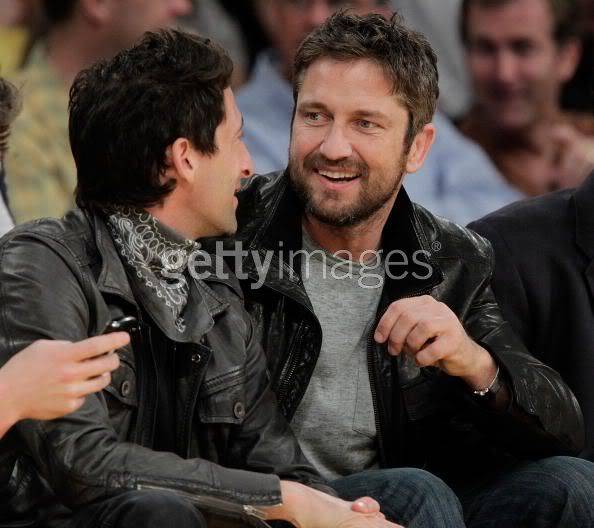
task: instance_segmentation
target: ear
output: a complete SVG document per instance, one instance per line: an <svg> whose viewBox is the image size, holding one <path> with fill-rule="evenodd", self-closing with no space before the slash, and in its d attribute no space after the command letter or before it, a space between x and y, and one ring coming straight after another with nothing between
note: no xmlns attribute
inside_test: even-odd
<svg viewBox="0 0 594 528"><path fill-rule="evenodd" d="M415 137L407 155L406 168L406 173L413 173L419 170L423 164L434 141L436 132L434 125L430 123L423 127L423 128Z"/></svg>
<svg viewBox="0 0 594 528"><path fill-rule="evenodd" d="M169 179L173 179L177 180L178 184L182 186L186 183L193 184L196 177L198 167L201 160L201 155L193 146L191 142L186 138L179 138L166 149L166 159L168 168L164 176Z"/></svg>
<svg viewBox="0 0 594 528"><path fill-rule="evenodd" d="M108 24L112 19L115 7L113 0L79 0L79 9L82 17L90 24L96 26L102 26Z"/></svg>
<svg viewBox="0 0 594 528"><path fill-rule="evenodd" d="M582 47L581 42L577 39L573 38L558 47L558 51L557 55L558 59L557 69L557 75L560 82L564 83L570 80L574 75L582 55Z"/></svg>

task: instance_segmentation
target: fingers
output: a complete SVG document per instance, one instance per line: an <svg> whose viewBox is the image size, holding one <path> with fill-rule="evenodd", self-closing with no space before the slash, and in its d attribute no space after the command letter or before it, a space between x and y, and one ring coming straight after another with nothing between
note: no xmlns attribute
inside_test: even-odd
<svg viewBox="0 0 594 528"><path fill-rule="evenodd" d="M393 355L399 355L402 351L410 333L417 324L416 314L415 314L409 312L401 314L395 322L388 339L388 352Z"/></svg>
<svg viewBox="0 0 594 528"><path fill-rule="evenodd" d="M109 353L106 355L100 356L95 358L77 363L76 372L78 379L83 380L96 377L106 373L112 372L118 368L120 363L118 355L115 353Z"/></svg>
<svg viewBox="0 0 594 528"><path fill-rule="evenodd" d="M397 301L390 306L378 324L374 337L379 343L388 343L388 352L393 355L398 355L403 351L410 353L414 353L421 349L428 341L436 337L441 330L448 324L447 316L449 311L446 307L429 296L424 296L415 298Z"/></svg>
<svg viewBox="0 0 594 528"><path fill-rule="evenodd" d="M387 341L394 326L402 314L413 312L417 309L422 309L427 307L436 302L432 297L425 295L418 297L398 300L392 303L388 308L380 320L374 334L374 339L379 343L383 343Z"/></svg>
<svg viewBox="0 0 594 528"><path fill-rule="evenodd" d="M114 350L122 347L129 343L130 337L126 332L116 332L90 338L71 344L70 349L75 359L80 361L94 357Z"/></svg>
<svg viewBox="0 0 594 528"><path fill-rule="evenodd" d="M434 341L447 326L448 321L440 317L434 317L430 319L422 319L417 322L406 337L405 348L409 353L416 353L429 343Z"/></svg>
<svg viewBox="0 0 594 528"><path fill-rule="evenodd" d="M104 373L99 376L85 381L80 382L72 386L70 393L77 398L83 398L87 395L102 391L106 387L108 386L111 381L111 375L108 373Z"/></svg>
<svg viewBox="0 0 594 528"><path fill-rule="evenodd" d="M367 514L380 513L380 506L378 502L374 499L370 497L362 497L353 502L351 509L356 512L361 513Z"/></svg>
<svg viewBox="0 0 594 528"><path fill-rule="evenodd" d="M380 343L384 343L389 337L392 329L399 315L399 306L397 302L393 302L388 308L381 318L377 326L374 334L374 338L376 342Z"/></svg>
<svg viewBox="0 0 594 528"><path fill-rule="evenodd" d="M436 341L428 345L416 354L415 359L417 363L420 367L424 367L436 365L440 361L444 358L447 347L444 342L440 341Z"/></svg>

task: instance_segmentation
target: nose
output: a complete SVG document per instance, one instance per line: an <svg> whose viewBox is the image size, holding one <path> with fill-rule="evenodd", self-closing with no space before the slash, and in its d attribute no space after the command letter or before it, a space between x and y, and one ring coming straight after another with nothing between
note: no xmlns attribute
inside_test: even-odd
<svg viewBox="0 0 594 528"><path fill-rule="evenodd" d="M328 160L337 160L347 158L352 155L352 147L341 128L339 124L333 123L323 141L320 147L320 151Z"/></svg>
<svg viewBox="0 0 594 528"><path fill-rule="evenodd" d="M254 167L252 158L248 150L244 144L245 154L243 160L241 171L240 179L248 178L253 175L254 171Z"/></svg>
<svg viewBox="0 0 594 528"><path fill-rule="evenodd" d="M517 61L511 52L501 51L497 55L495 61L495 73L498 81L504 83L510 83L514 81L516 77L517 65Z"/></svg>

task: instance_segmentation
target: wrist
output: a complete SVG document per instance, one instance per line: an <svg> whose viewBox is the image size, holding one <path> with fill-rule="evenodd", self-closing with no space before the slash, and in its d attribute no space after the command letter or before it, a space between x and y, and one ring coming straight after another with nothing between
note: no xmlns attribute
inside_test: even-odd
<svg viewBox="0 0 594 528"><path fill-rule="evenodd" d="M498 369L498 365L497 364L489 352L473 341L471 346L475 347L475 352L471 367L468 373L461 377L472 390L483 390L491 384L497 375Z"/></svg>
<svg viewBox="0 0 594 528"><path fill-rule="evenodd" d="M2 369L0 369L0 438L17 422L22 419L17 404L13 400L13 396L11 393L11 387L7 380L5 375L2 375Z"/></svg>
<svg viewBox="0 0 594 528"><path fill-rule="evenodd" d="M306 501L303 500L304 489L307 492L307 488L301 484L290 481L280 481L281 488L282 504L277 506L270 507L262 509L266 515L266 520L282 520L287 521L299 528L304 526L301 520L300 512L304 512L307 507Z"/></svg>

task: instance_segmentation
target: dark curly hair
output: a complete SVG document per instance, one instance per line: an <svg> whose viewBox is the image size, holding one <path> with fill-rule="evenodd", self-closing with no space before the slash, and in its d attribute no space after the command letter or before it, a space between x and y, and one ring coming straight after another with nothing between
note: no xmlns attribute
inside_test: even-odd
<svg viewBox="0 0 594 528"><path fill-rule="evenodd" d="M177 139L184 136L201 152L208 154L216 152L215 131L224 118L224 91L230 84L233 65L226 52L211 40L174 30L147 33L137 45L118 54L112 59L98 63L78 75L70 91L70 106L69 132L71 146L77 169L76 202L81 207L120 205L146 207L160 203L174 189L175 181L162 182L161 177L167 166L165 149Z"/></svg>
<svg viewBox="0 0 594 528"><path fill-rule="evenodd" d="M341 61L349 61L363 59L370 60L378 64L392 84L394 94L401 99L408 111L409 121L406 141L409 146L418 132L433 118L439 93L438 82L437 58L427 39L421 34L406 27L396 12L389 20L378 14L356 15L346 10L341 10L328 18L325 22L306 37L300 46L295 58L293 76L293 92L295 103L306 71L317 60L328 58Z"/></svg>

